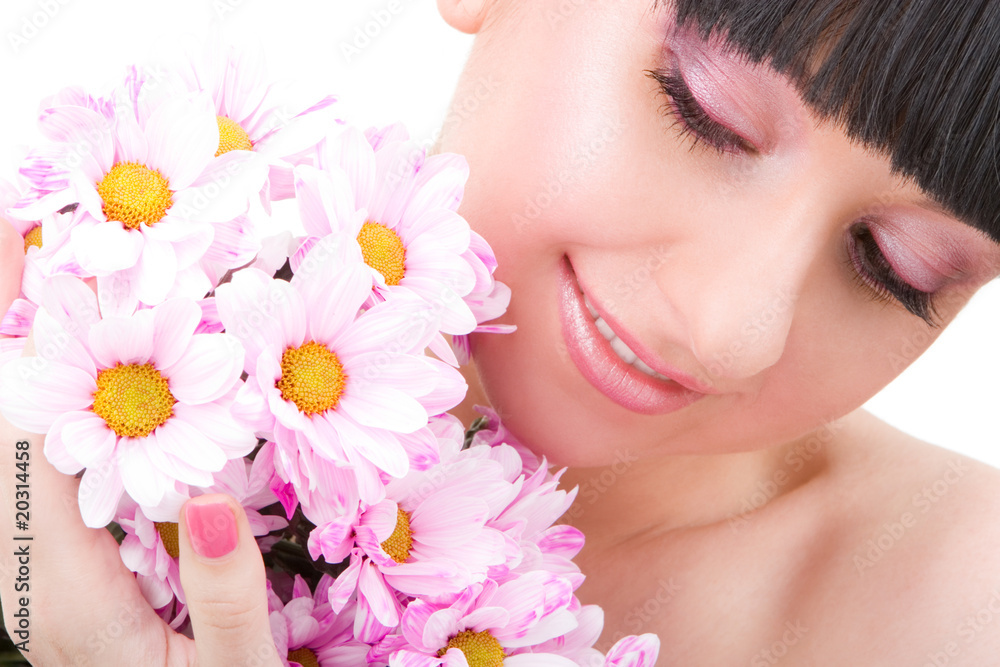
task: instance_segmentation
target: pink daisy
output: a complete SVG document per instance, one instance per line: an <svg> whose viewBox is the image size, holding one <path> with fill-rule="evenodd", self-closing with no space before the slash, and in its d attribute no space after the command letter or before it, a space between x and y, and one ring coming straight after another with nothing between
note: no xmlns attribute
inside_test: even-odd
<svg viewBox="0 0 1000 667"><path fill-rule="evenodd" d="M385 495L380 472L398 478L409 470L408 456L398 434L435 441L427 426L429 417L455 406L464 395L467 386L455 369L422 354L429 335L409 325L425 314L426 306L417 299L397 300L358 313L370 294L371 278L356 246L331 239L315 248L290 283L273 279L257 269L242 269L216 291L217 306L227 332L241 338L247 350L245 368L248 378L237 399L236 412L262 437L274 440L280 449L309 448L335 464L353 466L362 501L376 503Z"/></svg>
<svg viewBox="0 0 1000 667"><path fill-rule="evenodd" d="M388 637L379 648L392 650L389 660L390 667L496 667L541 666L576 667L573 661L556 653L533 652L536 646L571 632L578 626L576 616L568 609L573 601L571 586L566 580L551 573L539 571L526 574L500 586L489 579L456 595L416 600L410 603L403 615L400 625L401 635Z"/></svg>
<svg viewBox="0 0 1000 667"><path fill-rule="evenodd" d="M638 636L628 636L618 641L609 651L605 658L604 667L655 667L660 647L660 640L655 634L648 633Z"/></svg>
<svg viewBox="0 0 1000 667"><path fill-rule="evenodd" d="M69 105L45 109L40 120L43 131L55 144L32 152L20 172L40 196L28 196L8 211L22 220L40 219L76 203L69 232L74 259L83 270L98 278L98 294L107 313L129 314L139 302L154 306L173 294L201 298L213 286L197 265L215 237L213 225L229 223L247 210L248 195L259 190L267 173L253 165L250 155L239 150L215 157L220 138L212 101L206 93L172 97L156 106L146 119L127 109L117 109L113 119L87 107Z"/></svg>
<svg viewBox="0 0 1000 667"><path fill-rule="evenodd" d="M315 560L322 554L327 562L336 563L351 555L351 564L330 589L330 600L335 610L341 608L357 588L360 607L371 612L382 626L393 627L398 624L401 610L394 591L413 596L459 592L470 584L483 581L490 567L504 562L506 557L505 538L500 532L486 526L487 519L500 513L517 493L517 486L504 480L502 466L494 460L468 457L391 481L386 487L388 499L366 508L354 521L337 521L320 526L309 536L309 552ZM376 641L382 637L364 636L365 641Z"/></svg>
<svg viewBox="0 0 1000 667"><path fill-rule="evenodd" d="M352 632L354 621L354 606L346 608L339 613L334 613L326 599L328 590L333 581L332 577L325 575L319 581L315 594L311 592L307 583L300 575L295 575L291 600L286 604L276 595L268 581L268 595L272 636L278 653L286 667L355 667L366 664L365 656L370 649L369 645L355 639Z"/></svg>
<svg viewBox="0 0 1000 667"><path fill-rule="evenodd" d="M379 300L402 294L417 295L441 315L440 330L448 334L469 334L477 325L476 319L465 299L477 285L476 273L467 256L472 236L467 222L456 212L469 172L463 157L449 154L429 156L406 136L401 126L393 126L368 138L352 127L325 142L319 154L319 169L303 166L296 168L296 194L307 236L296 260L320 238L333 233L356 242L372 275L374 292Z"/></svg>
<svg viewBox="0 0 1000 667"><path fill-rule="evenodd" d="M78 279L63 276L51 279L33 326L39 356L14 360L0 370L0 409L13 424L34 433L46 433L45 456L63 473L74 474L86 468L80 487L80 509L86 525L99 528L111 521L124 491L143 508L156 508L175 481L202 487L213 484L212 472L221 471L227 460L249 454L257 440L234 421L228 410L239 384L244 354L238 340L226 334L194 334L203 313L195 302L174 298L155 308L139 311L127 318L100 318L95 294Z"/></svg>
<svg viewBox="0 0 1000 667"><path fill-rule="evenodd" d="M332 111L337 98L331 94L300 108L289 108L280 93L279 84L269 80L263 52L260 48L224 46L220 34L213 39L207 39L202 53L189 59L187 65L178 72L191 92L205 90L210 93L215 105L220 135L219 154L232 150L250 151L269 167L269 176L264 202L293 197L292 167L306 160L304 156L341 122Z"/></svg>

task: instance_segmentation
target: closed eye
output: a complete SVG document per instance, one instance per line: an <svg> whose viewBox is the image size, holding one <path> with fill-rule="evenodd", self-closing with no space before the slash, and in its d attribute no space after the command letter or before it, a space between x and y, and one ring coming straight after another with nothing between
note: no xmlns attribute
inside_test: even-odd
<svg viewBox="0 0 1000 667"><path fill-rule="evenodd" d="M647 75L657 81L668 102L665 106L664 115L673 116L681 126L681 135L690 133L694 139L693 147L700 141L704 141L723 155L754 155L759 152L752 144L739 135L715 121L705 112L680 74L679 68L675 66L670 69L659 68L645 71Z"/></svg>

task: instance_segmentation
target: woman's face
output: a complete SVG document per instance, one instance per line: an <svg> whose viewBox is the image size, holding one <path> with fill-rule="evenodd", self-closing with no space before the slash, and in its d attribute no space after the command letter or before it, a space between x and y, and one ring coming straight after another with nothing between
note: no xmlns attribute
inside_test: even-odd
<svg viewBox="0 0 1000 667"><path fill-rule="evenodd" d="M793 440L858 407L901 372L941 332L905 307L920 312L932 304L939 324L947 324L977 289L1000 271L1000 248L987 237L934 206L918 187L890 172L888 159L851 143L841 129L818 121L788 82L765 66L753 67L688 33L673 29L669 7L653 13L649 0L536 0L492 3L453 101L439 148L467 156L472 173L460 211L491 244L500 262L497 276L514 290L506 321L518 325L516 334L474 336L474 358L486 393L514 433L560 465L606 465L624 450L634 453L720 453L753 449ZM660 379L637 367L629 353L671 380ZM673 102L647 70L656 70L676 98ZM591 316L584 294L603 322Z"/></svg>

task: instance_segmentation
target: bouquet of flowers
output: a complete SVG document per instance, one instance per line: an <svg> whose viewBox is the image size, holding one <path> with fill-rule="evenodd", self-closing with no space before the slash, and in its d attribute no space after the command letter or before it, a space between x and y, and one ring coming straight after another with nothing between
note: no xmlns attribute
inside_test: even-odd
<svg viewBox="0 0 1000 667"><path fill-rule="evenodd" d="M105 95L68 87L43 102L39 124L49 143L32 149L20 165L18 182L0 187L0 208L24 236L26 261L21 294L0 325L0 409L12 424L46 436L44 454L61 473L82 476L78 504L86 525L116 531L122 560L134 573L148 602L171 627L183 632L190 626L178 569L178 514L185 500L204 493L226 492L244 505L267 566L272 638L287 665L654 665L659 645L654 635L623 638L605 656L593 648L604 623L599 607L581 605L574 593L584 578L572 560L584 543L580 531L557 523L576 495L558 487L560 475L515 441L489 410L468 430L448 412L462 401L468 388L456 368L468 359L468 333L509 333L511 326L485 324L505 312L511 291L492 277L497 264L490 247L457 212L469 170L461 155L429 155L398 125L361 131L338 118L332 95L295 110L283 104L257 53L213 49L172 71L135 66ZM287 204L300 227L295 234L275 223L278 208ZM25 338L32 329L38 356L21 357Z"/></svg>

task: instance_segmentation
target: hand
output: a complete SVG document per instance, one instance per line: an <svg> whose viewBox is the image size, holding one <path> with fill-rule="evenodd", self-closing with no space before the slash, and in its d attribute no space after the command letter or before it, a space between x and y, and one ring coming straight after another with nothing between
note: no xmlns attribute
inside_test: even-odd
<svg viewBox="0 0 1000 667"><path fill-rule="evenodd" d="M109 531L85 527L78 508L79 479L58 472L43 456L44 437L17 429L0 415L0 595L6 627L16 644L26 638L18 633L27 600L27 637L21 653L34 665L115 665L229 667L234 665L276 667L282 664L272 641L268 621L264 565L242 508L230 496L203 495L184 504L179 525L180 571L196 642L170 629L145 601L134 575L122 564L117 543ZM0 220L0 313L4 313L19 291L23 250L22 239L6 221ZM16 451L28 451L28 529L15 529L16 507L18 486ZM209 523L197 520L197 508L222 502L229 507L211 513ZM198 555L188 531L194 526L198 550L219 555L227 546L236 548L214 559ZM30 336L24 354L35 355ZM19 563L15 550L28 551ZM32 535L32 541L13 539ZM226 537L235 530L235 540Z"/></svg>

